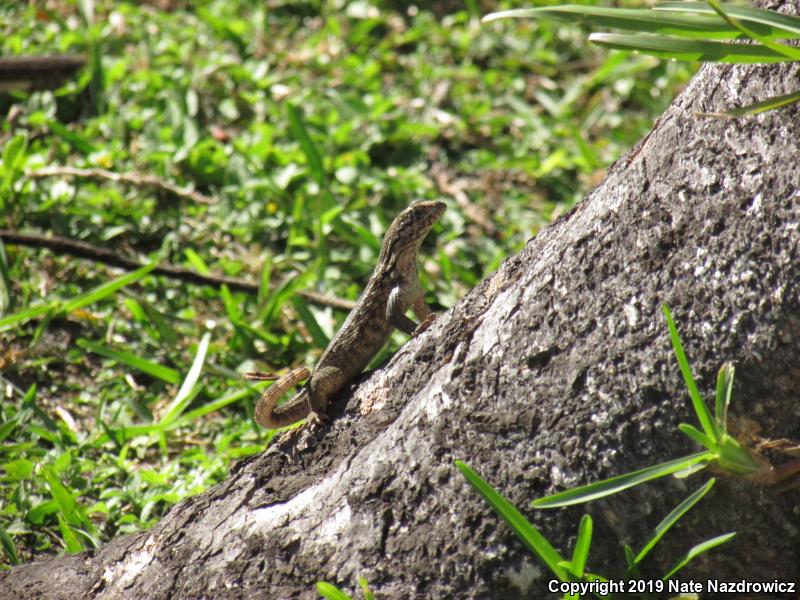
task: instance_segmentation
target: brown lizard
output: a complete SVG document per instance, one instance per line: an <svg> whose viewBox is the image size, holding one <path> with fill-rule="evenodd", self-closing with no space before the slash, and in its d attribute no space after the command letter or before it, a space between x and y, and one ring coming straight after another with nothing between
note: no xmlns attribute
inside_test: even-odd
<svg viewBox="0 0 800 600"><path fill-rule="evenodd" d="M422 241L447 208L442 201L416 201L396 217L386 233L375 269L359 299L342 326L326 348L312 373L306 366L295 369L278 378L274 375L253 372L245 373L243 378L251 380L278 379L275 383L265 391L255 407L255 420L265 428L276 428L286 426L305 417L312 423L319 423L324 419L330 397L364 369L384 345L395 328L415 337L426 330L435 316L425 302L417 271L416 258ZM304 379L308 380L301 391L287 403L277 407L277 400L292 387ZM405 315L410 306L421 323L418 325Z"/></svg>

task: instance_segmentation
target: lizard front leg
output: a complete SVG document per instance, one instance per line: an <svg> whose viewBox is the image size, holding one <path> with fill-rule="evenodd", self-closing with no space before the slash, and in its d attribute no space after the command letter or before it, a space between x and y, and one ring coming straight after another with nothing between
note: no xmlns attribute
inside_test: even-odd
<svg viewBox="0 0 800 600"><path fill-rule="evenodd" d="M422 294L420 294L414 301L412 304L412 309L414 313L420 321L420 323L413 332L412 337L415 337L427 330L436 318L436 314L432 312L430 308L426 303Z"/></svg>
<svg viewBox="0 0 800 600"><path fill-rule="evenodd" d="M418 282L416 284L404 285L397 285L390 292L386 307L385 317L388 323L407 334L415 337L427 329L435 317L425 302L421 287ZM410 305L415 314L422 322L418 325L404 314Z"/></svg>

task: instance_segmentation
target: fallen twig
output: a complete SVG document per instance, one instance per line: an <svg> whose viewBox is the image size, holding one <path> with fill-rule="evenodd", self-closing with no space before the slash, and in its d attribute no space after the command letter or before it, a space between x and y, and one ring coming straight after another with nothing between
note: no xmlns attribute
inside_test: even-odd
<svg viewBox="0 0 800 600"><path fill-rule="evenodd" d="M165 191L179 197L190 199L198 203L207 204L217 203L218 199L187 188L177 186L154 176L137 172L119 173L98 168L86 169L64 166L51 166L27 172L27 176L33 178L40 178L62 176L101 180L107 180L117 183L122 183L140 187L148 187Z"/></svg>
<svg viewBox="0 0 800 600"><path fill-rule="evenodd" d="M144 266L141 262L119 255L112 251L89 243L59 236L44 236L39 234L23 233L14 230L0 229L0 243L8 243L33 247L43 247L58 252L92 260L128 270L134 270ZM189 269L167 265L158 265L151 273L202 285L210 285L218 287L224 284L235 290L258 293L259 285L250 281L223 275L205 275ZM314 292L301 290L294 293L317 304L348 311L355 306L354 302Z"/></svg>

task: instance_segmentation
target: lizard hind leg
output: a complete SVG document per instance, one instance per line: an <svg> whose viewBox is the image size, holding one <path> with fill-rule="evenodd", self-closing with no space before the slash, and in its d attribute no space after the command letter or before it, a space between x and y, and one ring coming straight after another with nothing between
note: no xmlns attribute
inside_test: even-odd
<svg viewBox="0 0 800 600"><path fill-rule="evenodd" d="M328 366L324 367L317 367L307 385L308 391L308 404L310 411L308 418L309 422L319 424L330 419L325 413L330 400L330 396L334 394L344 387L347 378L341 369L333 366Z"/></svg>

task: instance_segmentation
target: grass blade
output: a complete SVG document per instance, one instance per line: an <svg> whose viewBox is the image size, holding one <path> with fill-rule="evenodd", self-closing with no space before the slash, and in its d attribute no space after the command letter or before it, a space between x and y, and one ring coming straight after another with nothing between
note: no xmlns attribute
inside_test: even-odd
<svg viewBox="0 0 800 600"><path fill-rule="evenodd" d="M4 552L12 565L16 565L20 563L14 542L5 529L0 523L0 546L2 546Z"/></svg>
<svg viewBox="0 0 800 600"><path fill-rule="evenodd" d="M777 43L745 26L740 22L727 14L716 0L707 0L708 4L713 8L716 13L730 25L740 31L749 38L778 53L783 55L792 60L800 60L800 50L789 46Z"/></svg>
<svg viewBox="0 0 800 600"><path fill-rule="evenodd" d="M509 502L463 462L458 460L454 463L473 487L490 505L493 509L512 529L517 536L529 550L539 556L556 576L562 581L568 581L569 573L559 564L564 560L559 554L537 529L527 521L523 515Z"/></svg>
<svg viewBox="0 0 800 600"><path fill-rule="evenodd" d="M567 506L592 501L610 495L660 477L674 473L691 466L714 458L714 455L708 452L701 452L629 473L591 484L572 489L539 499L534 500L531 504L534 508L551 508Z"/></svg>
<svg viewBox="0 0 800 600"><path fill-rule="evenodd" d="M695 427L689 424L683 423L678 425L679 430L696 442L710 451L715 451L717 445L715 441L711 439Z"/></svg>
<svg viewBox="0 0 800 600"><path fill-rule="evenodd" d="M735 369L731 363L725 362L718 372L715 400L715 420L720 428L722 433L727 433L727 412L731 400Z"/></svg>
<svg viewBox="0 0 800 600"><path fill-rule="evenodd" d="M327 187L327 178L322 159L314 143L309 135L302 116L301 109L294 105L288 104L287 109L290 131L295 140L299 143L302 150L308 162L309 168L317 183L322 187Z"/></svg>
<svg viewBox="0 0 800 600"><path fill-rule="evenodd" d="M108 297L112 295L122 288L137 282L143 278L158 265L158 262L154 261L134 271L128 273L118 278L105 283L89 291L64 302L62 309L64 312L68 313Z"/></svg>
<svg viewBox="0 0 800 600"><path fill-rule="evenodd" d="M715 547L728 542L736 536L736 532L724 534L708 540L697 545L692 548L684 555L675 564L661 580L668 580L678 571L698 556L710 550Z"/></svg>
<svg viewBox="0 0 800 600"><path fill-rule="evenodd" d="M116 351L106 346L89 341L81 338L76 341L77 345L89 351L111 359L171 384L176 384L180 382L180 375L178 371L162 365L142 358L127 352Z"/></svg>
<svg viewBox="0 0 800 600"><path fill-rule="evenodd" d="M328 600L352 600L351 596L343 592L333 585L327 582L321 581L316 583L316 589L322 596Z"/></svg>
<svg viewBox="0 0 800 600"><path fill-rule="evenodd" d="M636 51L662 58L689 61L734 63L739 64L755 64L785 62L792 60L787 57L768 48L759 45L728 43L703 40L684 40L672 37L644 34L628 34L594 33L589 36L589 41L605 47L619 50Z"/></svg>
<svg viewBox="0 0 800 600"><path fill-rule="evenodd" d="M749 6L723 3L724 10L727 14L745 23L754 30L756 25L762 25L772 29L772 33L766 34L759 30L760 35L769 35L770 39L791 38L800 37L800 18L768 10L753 8ZM657 3L654 8L657 11L670 11L693 12L699 14L712 14L716 11L705 2L695 1L669 1Z"/></svg>
<svg viewBox="0 0 800 600"><path fill-rule="evenodd" d="M702 486L685 499L666 516L656 527L652 536L645 544L642 549L635 558L634 563L638 565L650 551L674 524L703 497L712 488L716 480L712 478Z"/></svg>
<svg viewBox="0 0 800 600"><path fill-rule="evenodd" d="M45 314L51 311L59 305L59 301L51 301L43 304L38 304L28 308L24 309L0 319L0 331L4 330Z"/></svg>
<svg viewBox="0 0 800 600"><path fill-rule="evenodd" d="M680 369L691 398L693 406L697 415L699 421L706 435L717 442L720 438L721 434L706 405L700 395L683 348L681 340L667 305L662 306L666 319L674 352L678 361Z"/></svg>
<svg viewBox="0 0 800 600"><path fill-rule="evenodd" d="M580 521L577 538L573 552L570 569L571 573L579 578L583 577L591 543L593 528L593 522L590 515L583 515Z"/></svg>
<svg viewBox="0 0 800 600"><path fill-rule="evenodd" d="M180 415L199 390L196 385L202 370L210 340L210 333L206 332L203 336L199 344L195 358L178 392L162 418L159 422L159 426L164 426L168 425Z"/></svg>
<svg viewBox="0 0 800 600"><path fill-rule="evenodd" d="M727 111L706 113L700 112L696 113L696 116L722 118L737 118L745 116L750 116L796 103L800 100L800 91L785 95L773 97L738 108Z"/></svg>
<svg viewBox="0 0 800 600"><path fill-rule="evenodd" d="M646 33L654 33L684 37L697 37L717 39L733 39L741 36L741 32L733 26L714 16L706 16L665 12L660 13L649 9L632 9L597 7L577 5L564 5L560 6L510 10L489 14L481 20L485 23L504 18L519 18L550 19L568 22L594 28L607 28ZM759 31L764 34L770 34L772 29L762 24Z"/></svg>

